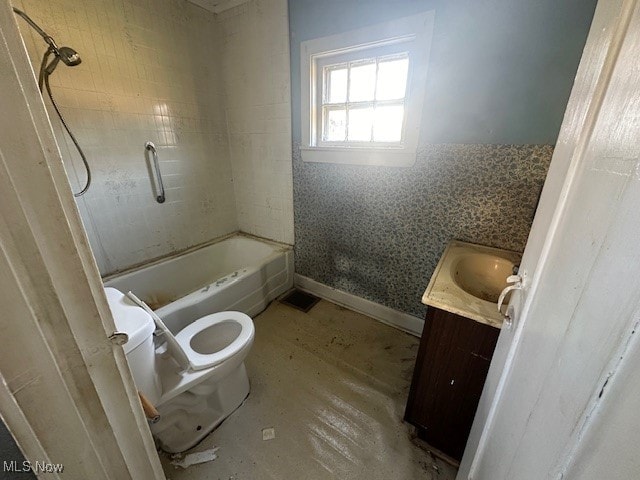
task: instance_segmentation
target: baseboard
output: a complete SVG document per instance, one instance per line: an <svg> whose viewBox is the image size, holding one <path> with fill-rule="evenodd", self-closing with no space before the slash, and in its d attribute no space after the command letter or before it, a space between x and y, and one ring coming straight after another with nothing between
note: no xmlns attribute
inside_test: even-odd
<svg viewBox="0 0 640 480"><path fill-rule="evenodd" d="M334 288L323 284L312 279L295 273L294 278L294 286L299 289L305 291L332 302L371 317L381 322L416 336L420 338L425 320L393 309L377 303Z"/></svg>

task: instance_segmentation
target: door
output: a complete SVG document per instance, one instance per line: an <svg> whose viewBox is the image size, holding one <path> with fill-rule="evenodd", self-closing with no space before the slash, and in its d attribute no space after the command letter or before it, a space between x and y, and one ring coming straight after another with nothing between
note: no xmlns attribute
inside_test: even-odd
<svg viewBox="0 0 640 480"><path fill-rule="evenodd" d="M0 0L0 187L0 339L0 416L28 461L43 468L38 478L65 479L165 479L121 346L113 345L109 337L115 330L99 274L90 250L37 85L9 1ZM2 478L8 478L27 466L4 462Z"/></svg>
<svg viewBox="0 0 640 480"><path fill-rule="evenodd" d="M459 473L458 479L499 480L562 478L582 448L581 438L592 422L608 378L614 371L633 329L633 314L638 303L640 254L640 227L637 213L640 209L639 159L640 117L640 74L637 61L640 56L640 15L637 1L611 1L598 4L542 196L521 266L524 289L516 292L512 301L514 325L502 331Z"/></svg>

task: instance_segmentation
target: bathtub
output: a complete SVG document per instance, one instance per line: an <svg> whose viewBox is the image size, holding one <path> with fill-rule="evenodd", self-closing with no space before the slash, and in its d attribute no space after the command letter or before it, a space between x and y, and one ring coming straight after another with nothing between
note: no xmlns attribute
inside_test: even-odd
<svg viewBox="0 0 640 480"><path fill-rule="evenodd" d="M266 308L269 302L293 286L293 251L291 246L271 242L241 234L237 234L214 243L113 276L104 278L104 286L113 287L124 293L130 290L147 303L163 320L174 335L194 321L208 314L226 310L236 310L254 316Z"/></svg>

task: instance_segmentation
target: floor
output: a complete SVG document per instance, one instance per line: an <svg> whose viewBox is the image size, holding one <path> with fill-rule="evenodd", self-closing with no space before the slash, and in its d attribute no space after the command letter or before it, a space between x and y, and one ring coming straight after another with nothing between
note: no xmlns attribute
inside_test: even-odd
<svg viewBox="0 0 640 480"><path fill-rule="evenodd" d="M410 428L402 419L418 345L418 339L367 317L322 300L307 314L275 301L254 320L256 329L255 343L246 363L252 390L244 404L190 453L219 447L216 460L182 469L171 465L169 455L162 454L161 459L168 479L222 479L226 480L287 479L416 479L453 480L457 470L412 443ZM274 428L275 438L263 441L263 429Z"/></svg>

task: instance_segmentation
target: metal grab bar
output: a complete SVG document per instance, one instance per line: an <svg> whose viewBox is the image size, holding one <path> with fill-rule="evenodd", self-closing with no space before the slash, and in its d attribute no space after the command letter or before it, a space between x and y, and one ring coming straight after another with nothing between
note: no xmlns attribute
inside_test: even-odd
<svg viewBox="0 0 640 480"><path fill-rule="evenodd" d="M158 194L155 200L159 203L165 203L165 192L162 179L156 148L153 142L149 141L145 143L145 148L147 151L151 151L155 170L158 190Z"/></svg>

